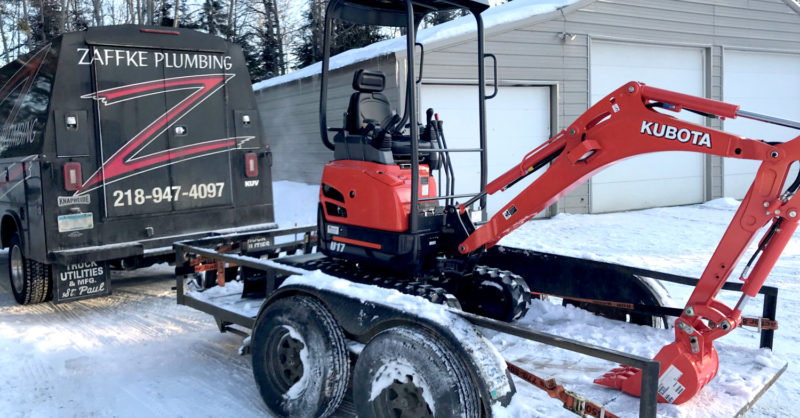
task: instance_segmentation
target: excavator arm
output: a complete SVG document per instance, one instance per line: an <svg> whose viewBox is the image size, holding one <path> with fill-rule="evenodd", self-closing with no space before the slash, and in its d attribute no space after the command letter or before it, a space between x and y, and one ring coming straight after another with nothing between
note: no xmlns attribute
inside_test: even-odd
<svg viewBox="0 0 800 418"><path fill-rule="evenodd" d="M457 249L464 255L492 246L505 236L598 172L620 160L646 153L666 151L687 151L762 162L755 179L708 264L675 327L676 341L664 347L655 358L662 364L659 384L659 401L680 404L690 399L717 374L718 360L712 341L730 332L740 324L742 310L749 299L755 296L797 227L800 201L794 193L800 185L800 176L784 191L791 164L800 159L800 137L784 143L770 144L684 121L667 114L663 110L678 112L685 110L711 117L729 118L748 117L774 123L778 121L739 110L739 106L655 88L632 81L616 90L593 106L566 129L524 157L519 164L487 185L486 195L505 190L526 176L540 169L546 170L485 224L476 229ZM735 307L731 308L714 299L761 228L769 224L755 253L748 263L740 279L744 281L743 294ZM639 396L641 374L637 369L622 367L595 381ZM459 207L462 214L475 199Z"/></svg>

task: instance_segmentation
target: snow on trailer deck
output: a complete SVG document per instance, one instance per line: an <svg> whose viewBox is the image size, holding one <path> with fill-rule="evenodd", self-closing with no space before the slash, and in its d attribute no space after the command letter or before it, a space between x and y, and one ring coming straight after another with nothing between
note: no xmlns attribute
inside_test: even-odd
<svg viewBox="0 0 800 418"><path fill-rule="evenodd" d="M234 334L219 334L211 316L175 303L173 269L163 266L115 277L113 296L59 305L16 306L10 293L4 253L0 256L0 408L3 416L261 416L266 413L252 377L249 356L237 356L242 339ZM662 271L698 277L734 213L737 201L720 200L701 205L601 215L560 215L552 219L530 222L505 239L501 244L644 267ZM658 413L670 416L731 416L736 412L728 404L732 398L750 398L758 389L752 370L779 369L786 358L790 363L786 372L745 416L750 417L787 417L789 403L800 398L800 311L800 287L796 281L800 270L800 236L791 241L766 284L779 287L778 316L781 325L775 336L775 354L758 349L758 334L743 327L716 342L720 352L720 375L690 403L676 407L662 404ZM572 308L537 301L522 325L549 330L584 341L595 340L622 351L651 356L662 344L671 340L671 331L621 325ZM627 416L636 416L616 407L635 399L589 383L614 365L582 356L577 360L558 350L486 332L507 358L543 376L552 373L565 385L576 384L601 392L600 396L576 390L600 403L616 397L608 406L609 411ZM284 226L313 224L316 214L305 209L315 200L319 188L277 181L275 188L277 221ZM575 416L524 382L516 381L519 393L510 407L521 416ZM668 286L674 302L682 306L691 290L684 286ZM761 313L760 298L748 305L745 315L757 316ZM736 302L736 294L727 293L725 302Z"/></svg>
<svg viewBox="0 0 800 418"><path fill-rule="evenodd" d="M737 416L747 410L786 369L788 363L767 349L748 348L732 345L718 344L721 366L717 378L693 399L683 406L659 404L658 417L720 417ZM617 390L593 384L592 380L614 367L614 363L485 329L478 328L499 350L504 359L520 366L546 379L554 378L567 389L605 407L609 411L624 417L638 417L639 407L638 398L623 394ZM528 314L515 323L523 327L649 358L653 358L660 348L674 340L673 331L623 323L600 317L572 306L563 307L550 301L534 300ZM299 273L287 279L284 285L305 285L346 295L364 301L390 305L427 318L446 318L457 321L457 317L440 305L435 305L421 298L333 277L319 271L305 271L269 261L264 263L284 269L290 269ZM507 408L494 409L497 417L518 417L571 415L560 404L529 384L514 377L518 393ZM242 284L230 283L224 287L212 288L204 292L188 292L187 296L248 317L256 317L260 304L241 298Z"/></svg>

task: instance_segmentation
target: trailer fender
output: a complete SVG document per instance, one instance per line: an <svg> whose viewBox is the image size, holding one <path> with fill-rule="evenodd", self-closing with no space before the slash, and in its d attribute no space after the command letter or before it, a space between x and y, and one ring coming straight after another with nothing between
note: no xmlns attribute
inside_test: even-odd
<svg viewBox="0 0 800 418"><path fill-rule="evenodd" d="M401 294L394 290L379 288L338 279L316 272L309 275L292 276L262 305L259 316L263 313L265 308L275 301L292 295L304 295L316 298L330 311L348 338L365 343L381 331L400 326L422 327L439 336L446 342L467 366L471 380L479 392L486 416L491 416L494 406L507 406L516 391L504 360L497 350L472 324L449 311L447 307L434 304L417 297Z"/></svg>

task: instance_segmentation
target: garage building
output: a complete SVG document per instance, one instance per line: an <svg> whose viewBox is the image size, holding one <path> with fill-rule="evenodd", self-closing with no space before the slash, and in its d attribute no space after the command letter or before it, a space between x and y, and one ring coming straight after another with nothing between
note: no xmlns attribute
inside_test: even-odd
<svg viewBox="0 0 800 418"><path fill-rule="evenodd" d="M800 116L800 0L553 0L549 1L517 0L490 9L483 14L486 30L486 52L497 56L498 95L487 102L489 180L510 168L528 152L565 127L598 100L627 81L636 80L649 85L738 104L745 110L797 120ZM697 203L724 196L742 198L755 173L758 163L683 152L669 152L636 157L609 167L556 204L548 212L595 213ZM317 184L332 153L320 143L318 123L319 63L254 85L261 115L273 150L273 178ZM417 40L424 44L424 69L419 95L421 113L430 106L442 117L449 147L477 147L477 62L474 18L469 16L421 31ZM329 125L337 128L348 103L354 71L363 68L382 71L388 77L385 93L399 108L404 101L405 39L392 39L333 57L329 94ZM746 120L709 120L682 112L681 117L748 137L783 142L798 135L798 131ZM455 155L458 194L478 191L478 156ZM489 211L498 210L519 188L515 187L506 197L491 197ZM493 79L492 60L487 59L487 79Z"/></svg>

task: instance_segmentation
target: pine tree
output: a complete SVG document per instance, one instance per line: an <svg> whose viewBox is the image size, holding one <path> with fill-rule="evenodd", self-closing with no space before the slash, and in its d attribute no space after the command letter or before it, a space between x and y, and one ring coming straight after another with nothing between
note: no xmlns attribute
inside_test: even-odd
<svg viewBox="0 0 800 418"><path fill-rule="evenodd" d="M60 35L63 28L63 15L60 4L58 0L34 0L32 3L32 14L28 20L28 25L30 29L28 44L31 48L43 44Z"/></svg>
<svg viewBox="0 0 800 418"><path fill-rule="evenodd" d="M197 22L197 28L205 31L211 34L221 36L228 36L227 17L221 2L217 0L204 0L199 13L199 19Z"/></svg>
<svg viewBox="0 0 800 418"><path fill-rule="evenodd" d="M425 18L423 22L426 26L432 26L444 23L458 18L469 14L469 11L465 9L456 9L452 10L440 11L428 14Z"/></svg>
<svg viewBox="0 0 800 418"><path fill-rule="evenodd" d="M259 80L283 74L286 72L286 59L284 51L285 37L285 33L282 24L282 20L278 8L277 0L261 0L259 11L259 24L254 33L258 41L258 68L251 72L252 77Z"/></svg>
<svg viewBox="0 0 800 418"><path fill-rule="evenodd" d="M310 0L309 8L306 14L306 22L301 28L300 43L292 50L297 58L296 67L300 68L322 60L323 50L324 16L326 2L319 0ZM387 38L377 26L358 25L334 21L331 33L331 56L351 49L359 48Z"/></svg>

